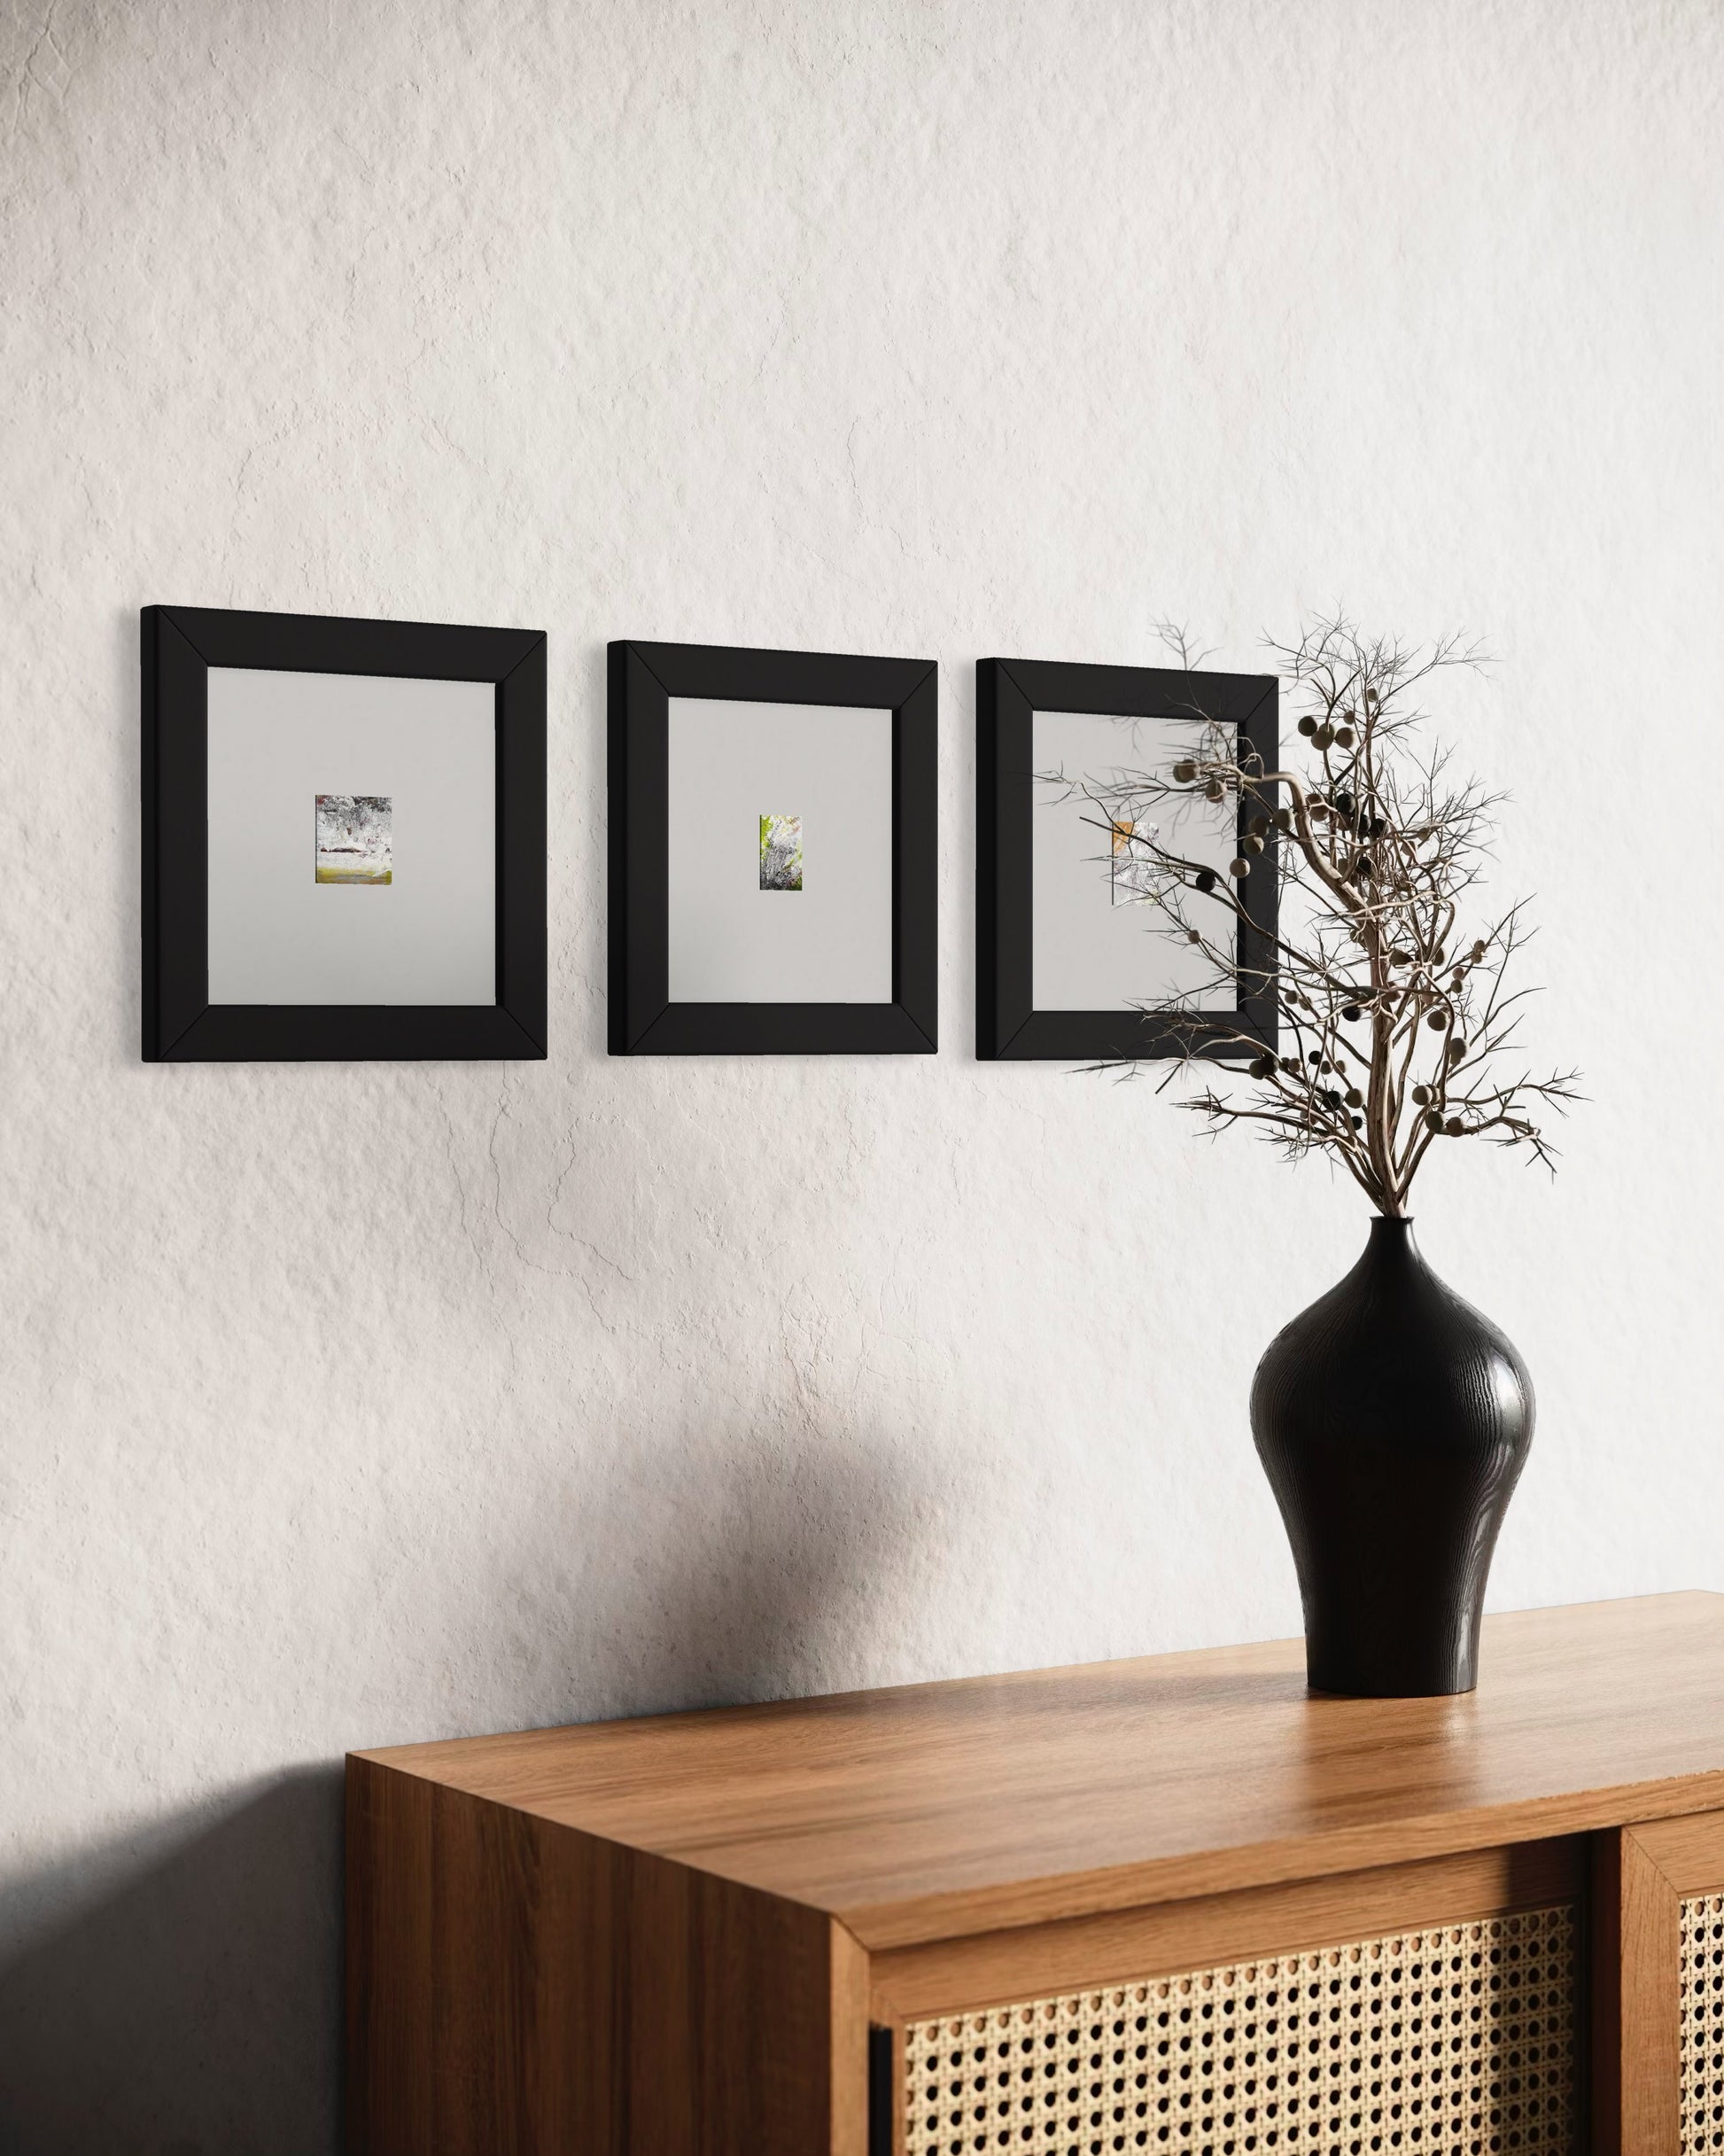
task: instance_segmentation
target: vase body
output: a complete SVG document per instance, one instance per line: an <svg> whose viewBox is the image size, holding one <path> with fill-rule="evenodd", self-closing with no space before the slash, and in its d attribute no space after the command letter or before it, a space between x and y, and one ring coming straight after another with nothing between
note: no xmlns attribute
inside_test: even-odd
<svg viewBox="0 0 1724 2156"><path fill-rule="evenodd" d="M1418 1253L1409 1220L1377 1218L1363 1257L1344 1279L1276 1335L1257 1367L1250 1399L1254 1437L1292 1543L1303 1600L1309 1682L1314 1690L1359 1696L1426 1696L1468 1692L1476 1685L1478 1635L1487 1573L1500 1526L1531 1443L1535 1404L1526 1368L1503 1334L1441 1282Z"/></svg>

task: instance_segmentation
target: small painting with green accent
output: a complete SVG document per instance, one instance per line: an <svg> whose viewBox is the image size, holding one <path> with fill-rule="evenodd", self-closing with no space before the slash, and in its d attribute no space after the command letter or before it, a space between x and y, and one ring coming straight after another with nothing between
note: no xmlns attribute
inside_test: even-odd
<svg viewBox="0 0 1724 2156"><path fill-rule="evenodd" d="M319 794L315 798L315 881L319 884L390 885L392 882L392 798Z"/></svg>
<svg viewBox="0 0 1724 2156"><path fill-rule="evenodd" d="M801 817L763 814L758 819L759 890L802 891L804 866Z"/></svg>

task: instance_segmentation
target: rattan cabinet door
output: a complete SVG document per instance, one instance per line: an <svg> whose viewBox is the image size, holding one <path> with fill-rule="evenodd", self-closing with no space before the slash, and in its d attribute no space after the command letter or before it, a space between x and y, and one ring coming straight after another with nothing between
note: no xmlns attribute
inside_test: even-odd
<svg viewBox="0 0 1724 2156"><path fill-rule="evenodd" d="M1309 2156L1393 2150L1425 2156L1574 2156L1580 2146L1581 1872L1577 1851L1568 1866L1547 1864L1530 1906L1489 1906L1438 1866L1404 1868L1404 1920L1384 1926L1382 1874L1359 1891L1355 1926L1347 1925L1349 1880L1329 1881L1320 1907L1298 1907L1300 1889L1225 1896L1183 1911L1186 1958L1172 1967L1146 1935L1141 1970L1089 1983L1064 1981L905 2016L895 2024L892 2131L874 2138L895 2156L1104 2156L1158 2150L1190 2156ZM1216 1943L1248 1935L1254 1903L1262 1920L1258 1946L1207 1956L1190 1952L1211 1914ZM1453 1907L1441 1909L1445 1880L1460 1888ZM1023 1971L1027 1941L1012 1948ZM1108 1940L1116 1963L1125 1941ZM1300 1929L1326 1917L1328 1930Z"/></svg>

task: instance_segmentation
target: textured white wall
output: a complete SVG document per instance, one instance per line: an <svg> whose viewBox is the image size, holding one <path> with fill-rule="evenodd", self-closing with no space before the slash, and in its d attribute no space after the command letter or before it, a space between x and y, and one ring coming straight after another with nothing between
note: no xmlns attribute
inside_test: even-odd
<svg viewBox="0 0 1724 2156"><path fill-rule="evenodd" d="M1243 1412L1266 1338L1352 1261L1366 1224L1350 1191L1239 1141L1210 1148L1149 1087L972 1060L973 660L984 653L1154 663L1156 617L1183 614L1248 667L1261 631L1338 600L1380 627L1485 631L1502 665L1440 704L1467 758L1511 790L1503 876L1540 897L1538 1047L1588 1074L1559 1181L1471 1148L1440 1156L1416 1208L1433 1262L1518 1340L1540 1387L1541 1428L1493 1580L1499 1607L1723 1581L1715 1249L1724 1168L1708 1105L1724 1047L1707 950L1720 859L1704 771L1720 718L1722 17L1715 0L1164 0L814 4L13 0L0 32L0 2140L20 2151L326 2152L336 2144L337 1759L349 1745L1178 1646L1297 1629L1293 1576ZM540 625L550 632L552 1056L545 1065L144 1068L138 1062L136 608L155 601ZM617 634L927 654L943 664L943 1054L900 1062L605 1060L603 642Z"/></svg>

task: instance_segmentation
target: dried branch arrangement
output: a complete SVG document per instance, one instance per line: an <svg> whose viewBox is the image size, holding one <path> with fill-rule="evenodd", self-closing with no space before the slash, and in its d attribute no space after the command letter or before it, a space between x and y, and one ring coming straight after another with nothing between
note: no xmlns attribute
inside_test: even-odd
<svg viewBox="0 0 1724 2156"><path fill-rule="evenodd" d="M1448 777L1447 751L1422 746L1423 716L1413 702L1419 685L1438 671L1479 662L1451 639L1424 651L1363 634L1344 618L1314 622L1294 644L1271 646L1293 693L1309 768L1270 771L1240 752L1236 730L1196 720L1192 748L1164 774L1125 771L1084 787L1113 855L1130 848L1137 886L1163 911L1165 933L1200 946L1214 977L1176 1006L1187 1058L1250 1060L1216 1083L1217 1062L1205 1060L1205 1089L1186 1103L1215 1130L1250 1122L1295 1158L1322 1149L1337 1158L1384 1215L1404 1216L1412 1180L1433 1143L1472 1136L1526 1148L1530 1158L1554 1164L1540 1116L1579 1098L1575 1072L1537 1079L1519 1065L1517 1036L1526 990L1507 979L1529 935L1518 904L1474 922L1498 797ZM1245 879L1269 868L1271 852L1281 890L1272 977L1246 973L1239 958ZM1182 806L1229 801L1237 810L1240 849L1225 875L1180 854L1177 843ZM1268 986L1275 996L1282 1054L1200 1008L1221 987L1233 1004ZM1188 671L1197 664L1180 631L1164 631Z"/></svg>

